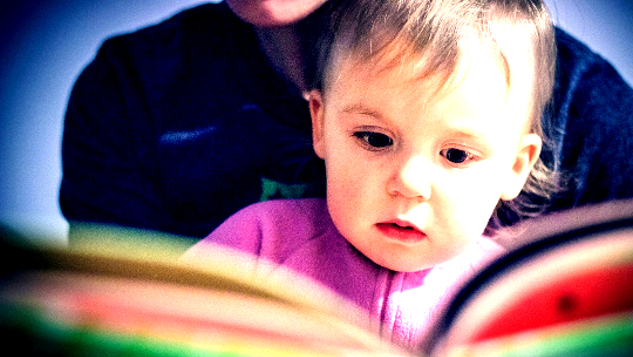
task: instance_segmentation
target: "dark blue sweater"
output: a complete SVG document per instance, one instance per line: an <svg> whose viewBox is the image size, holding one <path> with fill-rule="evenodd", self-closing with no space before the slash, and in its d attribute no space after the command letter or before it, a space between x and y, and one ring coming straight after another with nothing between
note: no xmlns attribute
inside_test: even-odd
<svg viewBox="0 0 633 357"><path fill-rule="evenodd" d="M324 167L312 152L310 119L306 100L274 71L261 51L252 28L239 19L222 3L204 5L181 13L161 24L107 40L77 80L68 105L63 136L63 176L60 195L62 212L71 223L78 221L109 223L197 237L205 236L230 215L246 205L272 197L310 197L324 195ZM551 207L555 210L610 199L633 196L633 92L609 64L565 33L558 31L559 63L554 111L545 118L557 131L555 153L543 153L550 160L559 160L562 168L571 171L573 180Z"/></svg>

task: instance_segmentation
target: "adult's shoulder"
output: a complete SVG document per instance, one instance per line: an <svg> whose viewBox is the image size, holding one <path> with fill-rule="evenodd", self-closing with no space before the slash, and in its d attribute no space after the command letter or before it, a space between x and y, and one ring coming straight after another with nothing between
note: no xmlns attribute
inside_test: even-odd
<svg viewBox="0 0 633 357"><path fill-rule="evenodd" d="M220 118L232 109L243 107L244 97L260 89L248 90L261 81L265 87L269 81L260 79L272 77L259 47L257 39L251 26L243 22L223 3L201 5L178 13L159 23L128 33L115 35L105 40L94 58L82 72L74 86L72 100L84 103L91 110L96 107L95 115L107 122L132 120L135 125L145 125L133 132L146 131L149 124L159 135L164 132L180 130L181 122L188 128L207 125L209 117ZM111 106L121 106L124 113L113 115L107 115Z"/></svg>
<svg viewBox="0 0 633 357"><path fill-rule="evenodd" d="M546 112L544 126L554 144L553 159L566 176L565 189L553 202L551 210L559 210L585 204L613 199L629 197L633 194L632 183L633 163L628 156L633 147L633 90L610 63L589 47L561 29L556 30L558 55L555 88L550 112Z"/></svg>
<svg viewBox="0 0 633 357"><path fill-rule="evenodd" d="M228 54L249 47L255 38L254 33L251 26L243 22L229 9L227 5L223 2L215 4L206 4L184 10L158 23L150 25L128 33L116 34L106 39L100 49L99 54L105 54L109 52L127 52L132 60L138 58L149 59L153 57L158 58L170 54L185 56L192 55L196 57L203 57L215 54Z"/></svg>
<svg viewBox="0 0 633 357"><path fill-rule="evenodd" d="M584 121L619 122L625 117L631 123L633 112L633 91L611 63L573 36L558 27L556 31L557 51L557 73L554 99L558 118L572 116Z"/></svg>

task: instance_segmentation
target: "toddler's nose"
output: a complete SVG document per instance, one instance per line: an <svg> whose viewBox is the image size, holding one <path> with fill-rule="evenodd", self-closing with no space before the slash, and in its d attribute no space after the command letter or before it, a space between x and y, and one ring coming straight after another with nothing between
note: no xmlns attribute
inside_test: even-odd
<svg viewBox="0 0 633 357"><path fill-rule="evenodd" d="M395 196L402 196L408 198L417 198L425 200L430 199L431 193L431 188L430 179L432 172L432 165L424 158L419 156L415 156L406 159L395 167L394 171L389 180L387 190L390 195Z"/></svg>

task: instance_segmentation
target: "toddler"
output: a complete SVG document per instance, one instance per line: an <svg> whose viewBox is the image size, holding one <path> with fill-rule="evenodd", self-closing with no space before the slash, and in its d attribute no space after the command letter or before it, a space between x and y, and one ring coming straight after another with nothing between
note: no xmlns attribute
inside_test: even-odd
<svg viewBox="0 0 633 357"><path fill-rule="evenodd" d="M533 209L523 197L547 197L551 174L538 159L543 143L539 120L552 91L555 56L553 30L543 1L410 0L396 1L352 0L332 20L332 40L322 49L318 80L308 98L313 124L313 144L316 154L325 161L327 180L327 199L280 200L257 203L237 213L184 255L182 261L199 262L207 257L205 246L225 245L308 276L361 306L384 337L413 350L424 340L432 324L454 292L479 267L503 252L502 248L483 233L497 227L496 217L509 214L528 215Z"/></svg>

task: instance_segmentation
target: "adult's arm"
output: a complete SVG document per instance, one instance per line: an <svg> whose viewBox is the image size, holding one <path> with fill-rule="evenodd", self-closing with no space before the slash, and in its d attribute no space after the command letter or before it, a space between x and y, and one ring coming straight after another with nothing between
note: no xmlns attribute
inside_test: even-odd
<svg viewBox="0 0 633 357"><path fill-rule="evenodd" d="M60 193L60 202L62 211L71 224L71 236L74 222L89 222L110 223L125 226L157 230L168 230L171 219L157 189L154 174L156 170L155 153L150 143L152 133L141 85L126 64L128 55L123 46L117 46L116 38L105 42L93 62L89 64L78 78L71 94L65 119L62 148L63 175Z"/></svg>

